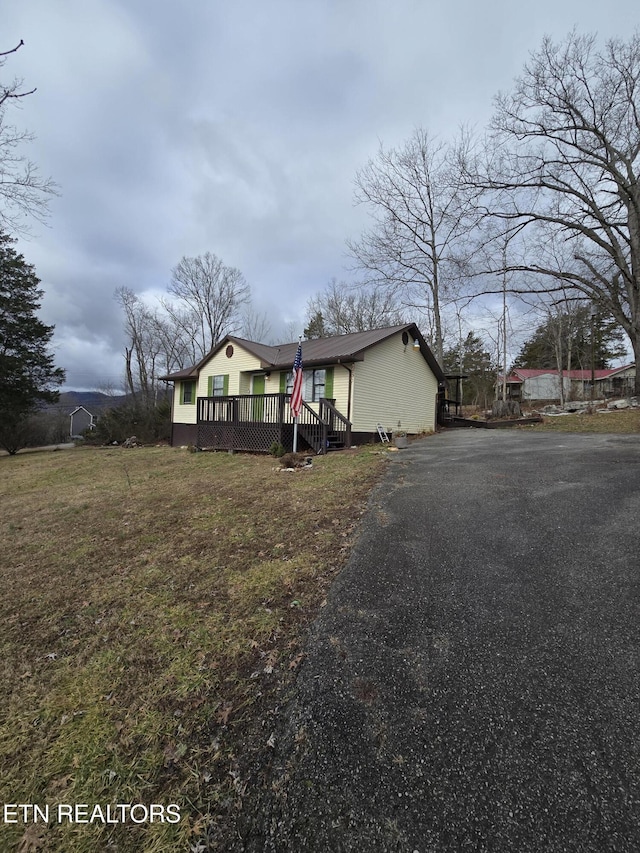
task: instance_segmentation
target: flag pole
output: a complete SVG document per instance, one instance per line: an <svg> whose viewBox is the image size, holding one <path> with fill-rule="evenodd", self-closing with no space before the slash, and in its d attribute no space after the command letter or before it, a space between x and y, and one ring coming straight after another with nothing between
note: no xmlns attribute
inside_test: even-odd
<svg viewBox="0 0 640 853"><path fill-rule="evenodd" d="M302 357L301 350L302 336L299 336L298 348L294 365L294 388L292 393L292 397L297 397L296 407L298 413L301 397L302 373ZM293 446L293 452L297 453L298 414L296 413L294 417ZM297 396L296 388L299 396Z"/></svg>

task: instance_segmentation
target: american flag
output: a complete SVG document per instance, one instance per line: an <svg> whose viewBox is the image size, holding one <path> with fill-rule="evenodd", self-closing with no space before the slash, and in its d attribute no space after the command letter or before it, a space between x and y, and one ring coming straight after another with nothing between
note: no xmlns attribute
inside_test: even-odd
<svg viewBox="0 0 640 853"><path fill-rule="evenodd" d="M294 379L290 402L290 409L293 417L297 419L302 406L302 394L303 374L302 355L301 342L299 342L293 366L293 375Z"/></svg>

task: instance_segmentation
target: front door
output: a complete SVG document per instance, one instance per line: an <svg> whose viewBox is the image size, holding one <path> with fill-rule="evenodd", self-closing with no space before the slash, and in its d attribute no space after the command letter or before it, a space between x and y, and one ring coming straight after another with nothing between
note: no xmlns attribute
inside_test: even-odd
<svg viewBox="0 0 640 853"><path fill-rule="evenodd" d="M252 400L252 420L261 422L264 417L264 399L257 398ZM254 395L264 395L265 391L265 375L254 375L252 378L252 389L251 393Z"/></svg>

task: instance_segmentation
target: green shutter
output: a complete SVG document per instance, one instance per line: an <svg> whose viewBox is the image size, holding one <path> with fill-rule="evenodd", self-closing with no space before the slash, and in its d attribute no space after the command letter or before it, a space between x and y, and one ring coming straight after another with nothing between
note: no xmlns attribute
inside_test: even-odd
<svg viewBox="0 0 640 853"><path fill-rule="evenodd" d="M333 391L334 369L333 367L328 367L325 371L325 394L324 396L328 399L333 399Z"/></svg>
<svg viewBox="0 0 640 853"><path fill-rule="evenodd" d="M286 372L282 371L280 374L280 393L285 393L286 391Z"/></svg>
<svg viewBox="0 0 640 853"><path fill-rule="evenodd" d="M229 392L229 375L225 374L223 378L223 396L227 396Z"/></svg>
<svg viewBox="0 0 640 853"><path fill-rule="evenodd" d="M213 376L209 376L208 379L208 386L207 396L212 398L213 394Z"/></svg>

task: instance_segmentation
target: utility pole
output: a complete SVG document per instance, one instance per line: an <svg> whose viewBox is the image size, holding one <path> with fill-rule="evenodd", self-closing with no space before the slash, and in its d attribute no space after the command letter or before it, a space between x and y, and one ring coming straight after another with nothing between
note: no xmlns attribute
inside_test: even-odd
<svg viewBox="0 0 640 853"><path fill-rule="evenodd" d="M595 323L597 312L597 306L592 304L591 309L591 378L590 399L593 404L595 391Z"/></svg>

